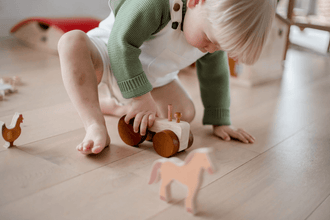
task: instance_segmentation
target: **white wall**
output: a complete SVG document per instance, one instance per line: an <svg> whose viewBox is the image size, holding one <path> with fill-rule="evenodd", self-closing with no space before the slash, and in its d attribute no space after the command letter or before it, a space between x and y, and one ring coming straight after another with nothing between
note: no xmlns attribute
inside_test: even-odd
<svg viewBox="0 0 330 220"><path fill-rule="evenodd" d="M107 17L110 11L108 4L108 0L0 0L0 37L10 36L10 29L16 24L20 21L29 17L68 17L87 16L96 18L103 19Z"/></svg>

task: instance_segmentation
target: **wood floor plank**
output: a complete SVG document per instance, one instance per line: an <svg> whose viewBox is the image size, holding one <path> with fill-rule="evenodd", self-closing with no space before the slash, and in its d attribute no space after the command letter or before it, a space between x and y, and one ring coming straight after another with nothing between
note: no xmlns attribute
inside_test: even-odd
<svg viewBox="0 0 330 220"><path fill-rule="evenodd" d="M1 47L0 54L1 57L0 62L1 70L1 74L5 75L8 74L14 74L12 73L18 74L25 71L29 71L34 69L38 69L38 67L42 67L47 66L55 61L58 62L58 55L39 51L26 46L16 39L14 38L9 38L2 40L0 37L0 49Z"/></svg>
<svg viewBox="0 0 330 220"><path fill-rule="evenodd" d="M253 145L243 145L237 142L231 142L231 146L239 146L260 153L283 141L316 120L321 118L328 113L330 97L323 94L329 94L330 74L326 70L330 69L330 57L322 57L293 50L288 51L288 58L290 62L286 63L286 67L282 81L277 81L261 85L252 89L232 86L231 95L231 112L232 122L235 127L243 128L258 139ZM196 116L191 125L194 133L198 133L203 130L208 126L201 126L203 114L203 109L198 89L198 82L195 76L190 78L188 74L196 70L186 69L180 77L184 79L183 84L192 96L196 107Z"/></svg>
<svg viewBox="0 0 330 220"><path fill-rule="evenodd" d="M324 95L325 94L330 94L330 87L328 86L330 82L330 76L316 83L303 93L299 93L281 98L278 98L265 103L258 106L258 112L253 108L233 117L233 122L236 126L246 128L250 133L256 137L257 141L252 145L239 145L241 147L261 153L269 149L273 146L277 144L318 120L321 120L329 114L329 110L330 96Z"/></svg>
<svg viewBox="0 0 330 220"><path fill-rule="evenodd" d="M52 219L52 214L55 214L56 218L65 219L91 219L92 217L99 216L98 219L125 218L132 218L140 212L142 217L136 219L144 219L151 214L145 210L149 209L145 204L156 204L155 202L159 197L149 199L143 192L149 190L146 180L117 168L104 167L93 171L86 174L59 185L23 199L17 203L0 208L0 215L6 219ZM137 212L126 212L127 207L134 207L137 203L141 210ZM149 152L149 155L156 155L155 152ZM154 215L157 211L157 208L153 213ZM19 209L19 212L12 211ZM131 146L130 149L136 149ZM96 162L100 162L98 159ZM95 193L97 191L100 193Z"/></svg>
<svg viewBox="0 0 330 220"><path fill-rule="evenodd" d="M234 125L245 129L256 138L256 142L253 144L245 144L235 141L227 143L231 146L235 146L254 151L260 153L264 152L288 138L316 121L321 120L329 114L330 110L329 111L330 96L323 94L330 94L330 75L322 80L317 80L303 93L295 93L282 97L278 97L257 105L256 108L249 108L244 112L233 114L232 119ZM192 129L193 133L200 134L200 132L208 132L211 138L212 130L209 128L198 126L197 123L192 123ZM225 143L224 141L220 141L221 145Z"/></svg>
<svg viewBox="0 0 330 220"><path fill-rule="evenodd" d="M12 148L5 151L0 152L0 191L0 206L6 205L19 199L37 192L41 190L52 186L78 175L77 173L64 169L45 160L33 156L15 148Z"/></svg>
<svg viewBox="0 0 330 220"><path fill-rule="evenodd" d="M330 194L325 201L311 214L312 215L308 217L307 220L329 220L330 218L330 208L329 210L330 204Z"/></svg>
<svg viewBox="0 0 330 220"><path fill-rule="evenodd" d="M0 209L0 216L22 219L51 219L50 213L56 213L57 218L66 219L88 219L93 215L101 216L97 219L107 219L111 218L118 219L146 219L162 211L171 205L163 202L159 198L159 184L147 185L148 180L152 163L157 159L162 158L152 149L152 143L148 142L143 143L140 147L139 152L117 161L110 161L108 156L99 158L94 160L85 157L81 157L69 146L72 142L79 141L79 137L64 144L70 136L82 136L81 129L76 131L29 144L21 146L20 149L44 158L72 170L72 166L77 167L73 170L81 171L82 169L91 170L83 175L22 199L21 200ZM258 155L257 153L247 150L235 147L231 147L228 142L222 145L220 141L219 144L214 146L215 150L215 157L219 163L216 164L220 171L214 175L206 175L204 182L206 185L235 169ZM207 131L195 137L195 144L192 150L199 147L210 147L217 138L213 136L209 137L209 132ZM179 202L185 195L185 190L179 184L174 184L172 188L174 195L173 201ZM126 148L134 150L134 148L126 146L113 134L114 143L120 145L121 152ZM179 158L183 159L187 156L188 152L177 155ZM106 161L109 165L96 169L95 168ZM62 159L65 155L76 159ZM107 124L110 123L113 118L107 117ZM52 143L43 150L43 144ZM19 209L20 213L11 213L15 209ZM88 208L89 204L93 204L93 209ZM111 149L110 154L106 150L104 153L111 156ZM31 200L35 204L31 207ZM33 207L39 206L38 210ZM83 158L87 160L79 160ZM44 202L48 199L47 203Z"/></svg>
<svg viewBox="0 0 330 220"><path fill-rule="evenodd" d="M61 219L89 219L93 216L97 216L97 219L146 219L153 216L172 205L164 202L159 199L159 184L147 185L151 167L154 160L160 158L153 150L149 147L150 143L146 143L143 150L129 157L119 160L101 168L91 171L50 188L22 199L16 202L0 208L0 216L9 217L19 219L48 219L52 213L57 213L57 217ZM207 184L222 176L255 157L256 153L239 148L220 146L214 151L218 162L219 172L214 175L206 176L204 183ZM185 190L178 184L174 184L172 188L174 194L173 201L178 202L185 196ZM19 213L11 213L15 209L21 210Z"/></svg>
<svg viewBox="0 0 330 220"><path fill-rule="evenodd" d="M6 206L0 207L0 215L7 219L52 219L51 214L56 213L57 219L145 219L155 214L170 205L158 202L158 198L151 195L152 191L146 183L144 179L133 174L124 172L107 166L90 172L66 182L62 183L38 193L22 199L14 204L10 204ZM16 213L15 210L21 210Z"/></svg>
<svg viewBox="0 0 330 220"><path fill-rule="evenodd" d="M50 138L40 142L36 142L28 145L29 148L40 147L45 146L47 149L49 146L49 141L52 141L52 146L48 149L43 151L35 154L38 157L40 157L64 168L66 168L82 174L106 165L115 161L128 157L141 151L141 149L129 146L122 143L118 144L113 143L101 153L97 155L91 155L87 156L82 154L77 151L75 147L78 143L82 141L81 137L84 131L79 131L78 135L74 134L75 132L71 132L67 133L74 136L72 137L64 137L64 135L60 135L53 138ZM24 144L21 149L25 148Z"/></svg>
<svg viewBox="0 0 330 220"><path fill-rule="evenodd" d="M51 54L31 49L23 45L13 38L9 38L4 40L0 40L0 68L0 77L8 77L17 76L21 78L21 85L17 85L18 93L8 94L3 101L0 102L0 117L13 115L17 111L22 112L44 107L58 104L69 101L69 99L64 88L62 81L58 55Z"/></svg>
<svg viewBox="0 0 330 220"><path fill-rule="evenodd" d="M101 154L87 156L80 153L76 150L76 146L81 143L85 135L85 131L83 128L64 133L48 138L19 146L17 147L24 151L42 158L63 167L79 173L84 173L97 168L132 155L144 149L143 147L139 148L128 146L119 137L117 126L119 118L106 116L106 122L111 141L110 147L106 148Z"/></svg>
<svg viewBox="0 0 330 220"><path fill-rule="evenodd" d="M82 123L78 115L73 106L70 102L60 104L53 106L22 112L24 119L21 125L22 131L20 137L13 143L17 145L22 145L36 141L51 137L78 129L83 127ZM0 117L0 121L4 121L7 125L11 123L12 116L7 116L5 117ZM4 145L4 141L1 137L0 142L0 146Z"/></svg>
<svg viewBox="0 0 330 220"><path fill-rule="evenodd" d="M330 124L330 113L323 121L312 125L254 159L220 179L214 182L201 190L198 200L200 213L195 219L233 219L237 220L242 219L293 219L305 219L326 199L330 192L330 163L329 159L330 155L330 150L329 146L330 142L329 134ZM170 207L165 211L158 214L150 219L191 219L183 210L183 200L179 203Z"/></svg>
<svg viewBox="0 0 330 220"><path fill-rule="evenodd" d="M254 109L266 102L279 98L285 97L298 94L319 82L329 77L330 61L330 57L317 55L294 50L288 50L287 59L287 63L286 61L282 80L273 81L268 83L262 84L252 88L248 88L232 85L231 88L231 111L232 117L244 112L248 109L252 108ZM193 100L196 106L202 106L199 90L199 84L196 77L191 77L192 73L196 75L196 70L192 68L186 68L180 72L179 78L182 79L182 83L192 97ZM203 115L202 108L197 107L196 120L199 126Z"/></svg>
<svg viewBox="0 0 330 220"><path fill-rule="evenodd" d="M61 71L60 73L58 58L52 58L56 60L47 60L40 64L35 61L30 61L35 66L33 66L21 71L11 70L13 69L8 70L8 74L4 73L2 69L0 71L0 76L10 77L17 76L21 78L21 85L17 85L17 92L5 96L4 100L0 102L0 117L13 115L16 111L21 112L29 111L34 109L46 107L59 104L65 102L69 102L69 99L64 87L61 77Z"/></svg>
<svg viewBox="0 0 330 220"><path fill-rule="evenodd" d="M195 149L203 147L212 148L215 161L214 165L217 167L218 171L215 175L205 175L205 180L204 178L203 184L208 184L213 181L225 175L243 164L256 157L258 154L252 151L232 146L228 143L222 144L220 143L211 145L210 143L217 137L211 137L209 141L203 141L206 140L205 136L208 136L208 132L203 135L199 136L195 138L196 144L192 148L182 152L175 155L178 159L184 160L189 153L190 152ZM121 170L134 173L144 178L148 181L149 180L151 168L154 161L163 158L156 154L150 145L150 148L146 147L144 151L114 163L109 164L108 166ZM202 146L197 143L206 142Z"/></svg>

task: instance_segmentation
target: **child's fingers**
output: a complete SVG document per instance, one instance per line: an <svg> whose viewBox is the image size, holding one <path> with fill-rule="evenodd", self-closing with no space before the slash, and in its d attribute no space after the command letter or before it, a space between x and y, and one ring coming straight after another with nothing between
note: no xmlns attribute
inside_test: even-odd
<svg viewBox="0 0 330 220"><path fill-rule="evenodd" d="M142 118L140 126L140 133L142 136L146 135L147 125L148 127L148 121L149 115L147 114L145 114Z"/></svg>
<svg viewBox="0 0 330 220"><path fill-rule="evenodd" d="M133 112L129 112L129 114L128 112L124 119L125 123L128 124L129 124L129 121L137 115Z"/></svg>
<svg viewBox="0 0 330 220"><path fill-rule="evenodd" d="M244 143L249 143L248 139L244 136L246 135L243 135L242 131L244 130L241 129L239 129L235 131L234 130L230 132L230 135L235 138L243 142Z"/></svg>
<svg viewBox="0 0 330 220"><path fill-rule="evenodd" d="M142 113L138 113L135 117L133 125L133 129L135 133L138 133L139 132L139 128L143 117L145 115Z"/></svg>
<svg viewBox="0 0 330 220"><path fill-rule="evenodd" d="M149 128L152 127L155 121L156 115L154 114L150 114L148 117L148 126Z"/></svg>
<svg viewBox="0 0 330 220"><path fill-rule="evenodd" d="M244 137L251 143L254 143L255 139L253 136L246 132L247 131L242 130L241 132Z"/></svg>
<svg viewBox="0 0 330 220"><path fill-rule="evenodd" d="M126 124L127 123L128 124L131 119L134 118L133 127L134 132L137 133L140 131L141 136L146 134L147 127L151 127L153 124L155 120L155 114L150 112L141 112L137 114L131 112L127 114L124 120Z"/></svg>
<svg viewBox="0 0 330 220"><path fill-rule="evenodd" d="M218 130L214 133L222 139L226 141L230 141L230 136L227 134L229 133L227 133L223 130Z"/></svg>

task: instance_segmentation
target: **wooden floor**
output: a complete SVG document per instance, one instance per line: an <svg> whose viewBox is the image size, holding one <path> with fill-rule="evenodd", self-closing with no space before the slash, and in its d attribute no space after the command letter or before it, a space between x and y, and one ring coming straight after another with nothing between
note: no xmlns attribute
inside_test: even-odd
<svg viewBox="0 0 330 220"><path fill-rule="evenodd" d="M206 174L198 199L199 211L195 217L187 213L184 208L185 189L180 185L175 183L172 188L173 200L168 204L159 199L159 184L147 185L152 162L161 157L154 152L151 143L144 143L138 148L126 146L119 137L116 127L118 118L106 116L107 125L113 144L101 154L96 156L84 156L76 151L75 146L84 138L84 130L82 124L67 95L62 83L58 56L35 51L24 46L12 39L0 40L0 76L20 76L23 82L18 93L6 96L5 100L0 102L0 121L10 124L13 114L17 111L23 113L22 134L16 142L17 147L7 149L0 147L0 220L40 219L59 219L63 220L118 219L221 219L244 220L248 219L271 220L287 219L292 220L330 220L330 58L290 49L287 58L286 69L282 80L263 85L250 89L232 86L231 94L232 98L231 110L233 124L247 130L257 138L256 144L248 145L236 141L225 142L211 135L211 126L201 126L203 110L199 95L198 83L194 69L187 69L180 74L185 86L193 98L197 109L197 115L192 124L192 129L195 139L192 149L203 147L211 147L215 149L216 166L220 169L213 175ZM177 155L181 159L185 158L188 152ZM5 142L0 137L0 146Z"/></svg>

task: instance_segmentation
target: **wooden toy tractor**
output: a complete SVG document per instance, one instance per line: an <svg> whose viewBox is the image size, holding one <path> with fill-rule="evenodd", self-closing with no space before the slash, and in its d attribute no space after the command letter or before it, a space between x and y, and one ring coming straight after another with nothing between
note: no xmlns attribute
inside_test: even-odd
<svg viewBox="0 0 330 220"><path fill-rule="evenodd" d="M168 119L162 119L156 118L153 126L147 129L146 135L142 136L138 133L134 133L133 126L134 118L130 120L129 124L126 124L124 120L125 116L121 117L118 123L118 128L119 134L124 143L131 146L136 146L143 142L147 139L153 142L153 146L156 152L161 156L166 157L170 157L179 152L189 148L193 142L193 136L190 130L190 124L186 122L180 120L182 115L178 112L174 114L176 120L172 121L172 106L169 104Z"/></svg>

